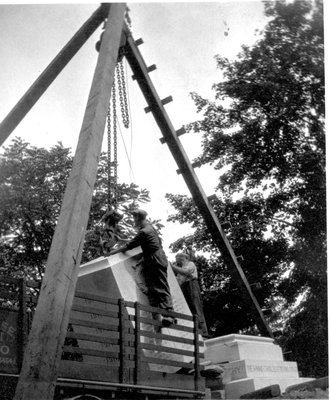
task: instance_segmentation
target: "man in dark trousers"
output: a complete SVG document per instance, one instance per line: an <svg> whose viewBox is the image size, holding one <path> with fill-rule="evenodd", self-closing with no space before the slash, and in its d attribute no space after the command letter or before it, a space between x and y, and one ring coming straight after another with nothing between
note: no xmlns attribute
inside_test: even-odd
<svg viewBox="0 0 331 400"><path fill-rule="evenodd" d="M147 289L147 294L151 306L160 308L169 311L173 311L172 301L167 276L168 261L161 244L161 240L153 226L146 220L147 212L143 210L139 209L132 212L134 218L134 222L139 231L135 237L123 246L110 252L110 255L126 251L141 246L144 258L142 272ZM169 326L175 322L174 318L163 315L162 322L162 326ZM155 319L161 320L160 314L154 314Z"/></svg>

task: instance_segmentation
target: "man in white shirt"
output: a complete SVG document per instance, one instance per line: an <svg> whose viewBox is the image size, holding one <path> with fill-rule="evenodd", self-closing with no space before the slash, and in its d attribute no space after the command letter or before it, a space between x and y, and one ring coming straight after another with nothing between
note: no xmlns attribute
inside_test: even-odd
<svg viewBox="0 0 331 400"><path fill-rule="evenodd" d="M176 264L171 266L174 271L188 305L193 315L197 315L198 318L199 328L203 337L208 337L208 332L203 311L202 302L200 293L200 289L198 281L198 277L196 265L190 260L188 254L184 253L178 253L176 256Z"/></svg>

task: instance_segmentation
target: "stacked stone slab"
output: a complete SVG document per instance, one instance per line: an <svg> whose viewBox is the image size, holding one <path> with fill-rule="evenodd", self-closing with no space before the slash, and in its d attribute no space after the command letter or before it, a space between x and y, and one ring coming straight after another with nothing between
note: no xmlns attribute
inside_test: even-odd
<svg viewBox="0 0 331 400"><path fill-rule="evenodd" d="M288 386L310 380L312 378L299 378L297 362L284 361L281 347L275 344L273 339L265 337L234 334L211 339L205 341L205 359L210 361L215 364L220 364L224 367L223 382L225 389L225 399L238 399L242 395L273 384L279 384L283 393Z"/></svg>
<svg viewBox="0 0 331 400"><path fill-rule="evenodd" d="M122 298L127 301L135 302L137 301L142 304L149 305L148 299L141 289L141 287L144 283L141 272L141 266L142 252L140 246L125 253L120 253L107 257L101 257L85 264L80 266L78 281L76 287L76 291L102 296L108 298L117 299ZM173 302L174 311L188 315L192 315L181 290L171 267L169 265L168 270L168 281ZM147 350L143 350L144 355L160 359L168 359L183 362L193 362L193 357L157 351ZM156 339L146 337L142 337L142 341L147 343L161 345L175 349L179 348L183 350L193 351L194 347L189 344L184 344L169 340L156 341ZM99 315L87 314L77 311L72 311L71 316L80 319L91 319L95 322L112 323L112 318ZM149 363L150 370L161 372L174 373L178 371L179 367ZM193 333L175 330L170 328L163 328L162 332L167 335L180 337L189 339L193 339ZM98 350L112 350L103 343L83 341L80 339L78 344L83 347ZM90 328L74 326L74 331L78 333L85 333L103 335L109 335L108 331L102 332L95 328ZM96 307L96 302L78 299L75 299L74 304L85 305L91 307ZM193 327L193 322L180 319L178 323L185 326ZM151 325L143 324L140 327L145 330L153 330ZM95 361L93 356L84 356L91 364ZM128 307L127 312L132 314L134 310ZM111 310L111 305L106 305L107 309ZM106 360L107 366L112 360ZM135 322L132 322L132 328Z"/></svg>

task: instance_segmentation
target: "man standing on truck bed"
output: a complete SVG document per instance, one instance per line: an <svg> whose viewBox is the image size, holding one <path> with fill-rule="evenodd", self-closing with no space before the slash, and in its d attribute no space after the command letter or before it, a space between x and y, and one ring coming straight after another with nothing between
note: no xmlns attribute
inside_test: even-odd
<svg viewBox="0 0 331 400"><path fill-rule="evenodd" d="M198 319L199 328L203 337L208 338L209 336L207 327L204 315L200 291L200 287L198 281L198 277L197 268L193 261L189 261L189 255L185 253L178 253L176 256L176 264L172 264L172 267L177 276L178 283L179 283L185 298L190 309L193 315L197 315Z"/></svg>
<svg viewBox="0 0 331 400"><path fill-rule="evenodd" d="M142 272L147 289L147 294L151 306L160 308L169 311L173 311L172 301L167 276L168 261L162 246L161 240L153 226L146 220L147 212L143 210L139 209L132 212L135 225L139 230L137 235L125 245L117 249L111 250L109 255L127 251L136 247L141 246L143 253L143 263ZM167 316L163 316L162 323L163 326L169 326L175 322L174 318ZM154 315L155 319L161 320L161 315Z"/></svg>

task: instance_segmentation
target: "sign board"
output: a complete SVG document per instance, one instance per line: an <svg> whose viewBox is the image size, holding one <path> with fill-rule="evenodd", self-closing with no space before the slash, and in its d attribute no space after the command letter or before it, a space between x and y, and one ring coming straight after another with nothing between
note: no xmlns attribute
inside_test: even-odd
<svg viewBox="0 0 331 400"><path fill-rule="evenodd" d="M0 372L13 373L18 373L17 354L18 348L17 344L18 334L18 312L16 311L4 309L0 308Z"/></svg>

